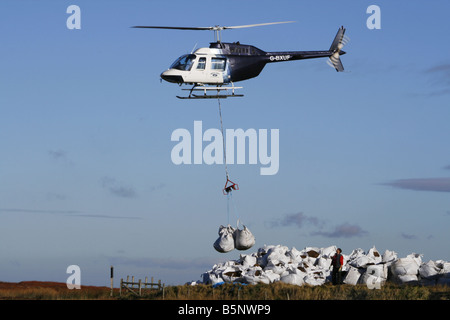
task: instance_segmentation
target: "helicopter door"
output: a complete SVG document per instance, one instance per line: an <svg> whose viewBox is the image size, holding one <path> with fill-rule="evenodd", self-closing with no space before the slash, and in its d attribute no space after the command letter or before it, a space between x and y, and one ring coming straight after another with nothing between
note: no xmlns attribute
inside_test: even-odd
<svg viewBox="0 0 450 320"><path fill-rule="evenodd" d="M215 83L219 84L224 83L226 64L227 63L226 58L212 57L211 56L211 60L210 69L208 75L209 80L211 83Z"/></svg>
<svg viewBox="0 0 450 320"><path fill-rule="evenodd" d="M207 63L207 59L204 55L203 57L199 57L194 66L191 70L186 82L199 83L204 83L208 82Z"/></svg>

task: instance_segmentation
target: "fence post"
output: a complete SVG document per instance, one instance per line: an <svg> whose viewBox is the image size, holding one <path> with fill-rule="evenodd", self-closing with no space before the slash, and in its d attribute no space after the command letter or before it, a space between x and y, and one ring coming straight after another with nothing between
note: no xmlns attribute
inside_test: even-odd
<svg viewBox="0 0 450 320"><path fill-rule="evenodd" d="M141 284L141 280L140 278L138 283L139 291L139 296L143 295L140 293L142 292L141 288L142 288Z"/></svg>
<svg viewBox="0 0 450 320"><path fill-rule="evenodd" d="M114 278L113 273L113 271L114 269L112 265L110 269L111 286L111 291L110 295L112 298L113 294L113 276Z"/></svg>

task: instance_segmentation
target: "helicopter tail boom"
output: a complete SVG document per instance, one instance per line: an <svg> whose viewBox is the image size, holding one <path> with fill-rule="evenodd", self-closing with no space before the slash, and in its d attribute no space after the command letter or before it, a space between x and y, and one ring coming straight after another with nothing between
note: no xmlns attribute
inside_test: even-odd
<svg viewBox="0 0 450 320"><path fill-rule="evenodd" d="M323 51L297 51L275 52L266 52L266 63L289 61L294 60L309 59L327 57L329 58L328 63L331 66L336 69L336 71L340 72L344 70L342 63L339 56L345 54L346 52L342 50L343 46L348 42L348 38L344 36L345 28L341 27L338 31L331 45L329 50Z"/></svg>

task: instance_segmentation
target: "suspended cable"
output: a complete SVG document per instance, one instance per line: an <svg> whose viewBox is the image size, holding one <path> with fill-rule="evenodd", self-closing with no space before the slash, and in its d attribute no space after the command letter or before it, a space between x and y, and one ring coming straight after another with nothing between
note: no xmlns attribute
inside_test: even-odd
<svg viewBox="0 0 450 320"><path fill-rule="evenodd" d="M221 129L223 144L223 157L225 165L226 177L228 181L229 178L228 170L227 166L226 153L225 136L224 137L223 123L222 116L220 99L219 97L218 100L219 112Z"/></svg>
<svg viewBox="0 0 450 320"><path fill-rule="evenodd" d="M241 223L236 206L232 197L232 190L239 190L238 185L229 179L229 175L226 156L226 146L221 107L220 98L218 98L219 113L223 147L223 158L225 166L226 180L227 178L223 192L227 197L227 227L221 226L219 229L219 237L214 244L214 248L219 252L228 252L234 249L242 250L246 250L252 247L255 243L255 238L248 228L244 224L242 230L238 228ZM235 230L230 224L230 210L233 210L237 220L237 227ZM230 202L232 207L230 209Z"/></svg>
<svg viewBox="0 0 450 320"><path fill-rule="evenodd" d="M239 190L239 189L238 185L230 180L229 177L227 162L226 155L226 151L225 136L223 126L223 122L221 108L220 98L218 98L219 113L221 130L222 135L223 149L223 158L225 166L226 177L226 181L225 186L223 190L223 194L225 195L229 194L232 190Z"/></svg>

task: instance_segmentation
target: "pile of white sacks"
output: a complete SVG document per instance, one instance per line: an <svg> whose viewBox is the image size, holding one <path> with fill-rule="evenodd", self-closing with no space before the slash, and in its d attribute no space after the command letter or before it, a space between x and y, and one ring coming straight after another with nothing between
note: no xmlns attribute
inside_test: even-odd
<svg viewBox="0 0 450 320"><path fill-rule="evenodd" d="M239 260L232 260L214 265L212 269L202 274L203 280L196 283L210 284L214 285L224 282L237 282L249 284L263 283L268 284L279 281L300 286L306 284L315 286L331 282L331 258L336 252L337 246L332 246L324 248L310 247L299 250L280 245L266 245L253 254L240 254ZM343 283L352 285L365 284L375 287L383 285L387 281L392 281L398 283L420 283L429 285L442 284L450 285L450 263L442 260L422 262L422 255L413 253L403 258L398 258L396 252L387 250L381 255L374 246L367 253L360 249L353 250L350 255L343 254L344 259L343 272Z"/></svg>

